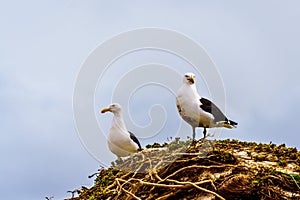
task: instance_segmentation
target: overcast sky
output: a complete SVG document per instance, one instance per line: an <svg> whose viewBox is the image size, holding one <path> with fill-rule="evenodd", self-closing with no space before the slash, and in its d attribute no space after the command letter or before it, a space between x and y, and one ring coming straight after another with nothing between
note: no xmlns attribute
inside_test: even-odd
<svg viewBox="0 0 300 200"><path fill-rule="evenodd" d="M86 177L97 171L100 163L89 154L79 139L73 117L72 98L76 78L84 61L96 47L108 39L122 32L144 27L155 27L175 30L188 36L204 47L216 66L223 80L226 97L226 115L240 123L236 130L223 130L220 137L268 143L272 142L278 144L284 143L288 146L300 148L300 128L298 124L300 109L299 53L300 41L300 2L295 0L281 1L272 0L264 1L190 1L186 2L177 0L159 1L108 1L92 0L88 1L70 0L19 1L13 0L0 2L0 119L1 135L0 146L1 154L0 177L1 199L42 199L46 196L54 196L57 200L69 196L66 191L78 188L82 185L91 186L93 181ZM120 61L119 65L133 63L132 67L162 60L162 64L178 65L182 62L165 54L145 51L141 57L137 54ZM139 108L146 107L145 113L155 102L148 96L144 94L133 100L130 107L133 120L142 125L149 123L149 119L139 120L146 114ZM173 107L167 107L168 117L175 122L181 121ZM209 97L203 80L198 80L197 85L202 94ZM99 110L108 104L110 99L106 98L94 104ZM112 115L98 115L96 120L110 122ZM165 142L168 135L166 130L159 142ZM183 72L185 68L183 63L176 71ZM95 95L105 95L106 91L99 90ZM105 124L102 129L107 132L110 124ZM172 99L172 94L166 93L166 99ZM198 129L199 138L203 129ZM143 140L142 145L146 145L147 140ZM172 123L164 128L172 127ZM191 131L187 125L186 131ZM165 102L161 97L160 101Z"/></svg>

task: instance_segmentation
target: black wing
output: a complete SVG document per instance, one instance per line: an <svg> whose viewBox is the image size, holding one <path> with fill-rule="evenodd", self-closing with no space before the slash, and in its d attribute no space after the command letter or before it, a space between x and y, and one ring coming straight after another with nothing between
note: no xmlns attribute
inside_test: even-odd
<svg viewBox="0 0 300 200"><path fill-rule="evenodd" d="M204 111L211 113L214 117L214 121L216 122L223 121L228 122L228 119L226 117L218 107L213 103L209 100L205 98L200 98L200 102L203 104L200 106Z"/></svg>
<svg viewBox="0 0 300 200"><path fill-rule="evenodd" d="M132 132L128 131L130 135L130 138L139 146L139 150L141 150L141 146L140 143L137 138Z"/></svg>

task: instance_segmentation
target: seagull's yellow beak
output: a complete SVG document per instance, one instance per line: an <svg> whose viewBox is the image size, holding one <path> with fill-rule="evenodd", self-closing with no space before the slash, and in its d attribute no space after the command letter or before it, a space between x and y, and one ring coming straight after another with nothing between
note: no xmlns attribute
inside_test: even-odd
<svg viewBox="0 0 300 200"><path fill-rule="evenodd" d="M111 111L110 108L103 108L101 111L101 113L105 113L106 112Z"/></svg>
<svg viewBox="0 0 300 200"><path fill-rule="evenodd" d="M195 82L195 78L192 76L191 75L188 79L191 84L194 84Z"/></svg>

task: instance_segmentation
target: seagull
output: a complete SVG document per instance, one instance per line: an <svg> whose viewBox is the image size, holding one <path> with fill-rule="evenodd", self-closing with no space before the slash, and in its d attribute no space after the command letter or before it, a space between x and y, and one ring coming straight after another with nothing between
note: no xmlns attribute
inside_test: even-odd
<svg viewBox="0 0 300 200"><path fill-rule="evenodd" d="M231 120L229 120L215 104L209 100L200 96L197 91L195 83L195 75L192 73L186 73L183 78L183 84L179 89L177 93L176 100L177 108L180 115L186 122L192 126L193 134L193 141L195 138L195 127L203 127L204 129L203 133L205 138L207 133L206 128L220 127L224 127L232 129L232 128L236 128L237 123Z"/></svg>
<svg viewBox="0 0 300 200"><path fill-rule="evenodd" d="M109 107L101 109L101 113L104 113L109 111L113 113L114 115L107 142L110 150L113 153L118 157L122 157L127 156L132 153L134 153L142 149L140 143L135 135L127 130L124 122L122 112L122 108L120 104L116 103L112 103Z"/></svg>

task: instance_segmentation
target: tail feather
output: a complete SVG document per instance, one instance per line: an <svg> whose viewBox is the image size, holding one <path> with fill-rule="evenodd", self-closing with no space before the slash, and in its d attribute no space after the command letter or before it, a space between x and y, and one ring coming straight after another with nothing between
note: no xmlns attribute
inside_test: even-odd
<svg viewBox="0 0 300 200"><path fill-rule="evenodd" d="M231 120L229 120L229 124L233 126L239 125L238 124L238 123Z"/></svg>
<svg viewBox="0 0 300 200"><path fill-rule="evenodd" d="M236 128L236 125L238 125L238 123L230 120L225 120L227 121L221 121L216 123L216 127L221 127L230 128L228 129Z"/></svg>

